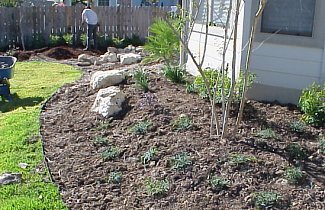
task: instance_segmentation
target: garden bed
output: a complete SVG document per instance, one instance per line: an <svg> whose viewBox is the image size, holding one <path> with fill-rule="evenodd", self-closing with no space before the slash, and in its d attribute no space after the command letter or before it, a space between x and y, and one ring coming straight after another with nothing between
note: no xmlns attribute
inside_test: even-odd
<svg viewBox="0 0 325 210"><path fill-rule="evenodd" d="M54 182L58 184L64 201L70 209L253 209L259 193L268 192L276 193L280 196L273 208L304 209L324 209L325 159L319 150L319 135L325 130L307 126L302 131L292 126L302 115L295 106L284 106L276 104L249 101L244 112L244 121L239 133L224 140L209 137L210 113L209 103L201 99L198 95L187 93L184 85L176 85L167 80L156 67L151 67L149 92L145 93L136 87L131 78L119 87L127 94L127 101L124 112L115 118L105 119L89 111L96 96L96 91L91 90L89 84L89 76L86 72L82 79L72 84L63 86L47 103L41 115L41 133L44 141L45 153ZM299 184L290 184L285 176L287 169L298 165L306 178ZM135 134L134 125L140 122L148 122L148 131L144 134ZM175 122L180 117L188 117L190 123L178 130ZM225 184L214 188L210 183L216 176L225 178ZM155 155L147 161L143 157L149 149L156 150ZM120 184L112 182L113 173L123 175ZM114 157L107 153L109 148L118 148L120 153ZM182 164L175 165L177 154L184 158ZM154 179L166 184L160 188L154 186ZM301 145L302 149L291 150L292 145ZM234 123L234 115L229 122Z"/></svg>

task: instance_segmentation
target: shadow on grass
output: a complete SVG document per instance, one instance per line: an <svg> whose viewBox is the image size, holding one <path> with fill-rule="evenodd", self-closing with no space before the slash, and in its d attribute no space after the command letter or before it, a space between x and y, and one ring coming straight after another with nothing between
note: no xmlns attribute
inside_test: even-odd
<svg viewBox="0 0 325 210"><path fill-rule="evenodd" d="M39 104L46 99L42 97L33 97L19 98L19 96L16 93L11 95L11 97L12 97L10 101L7 100L0 100L0 111L1 113L5 113L11 111L12 111L20 107L22 107L22 108L34 106ZM1 96L0 98L1 99Z"/></svg>

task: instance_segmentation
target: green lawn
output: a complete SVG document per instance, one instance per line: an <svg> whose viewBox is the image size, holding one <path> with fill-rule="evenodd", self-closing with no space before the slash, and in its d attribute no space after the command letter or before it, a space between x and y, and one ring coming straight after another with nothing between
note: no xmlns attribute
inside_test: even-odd
<svg viewBox="0 0 325 210"><path fill-rule="evenodd" d="M19 184L0 186L0 210L18 209L16 210L66 209L60 198L57 187L49 181L49 177L46 170L42 164L43 159L41 143L41 139L39 133L39 118L41 103L51 96L57 89L65 83L73 81L80 77L81 72L71 66L53 63L37 62L17 62L14 77L10 80L11 86L11 91L14 96L13 100L8 102L0 100L0 174L7 172L19 172L23 174L23 182ZM18 163L27 163L29 166L25 169L19 168Z"/></svg>

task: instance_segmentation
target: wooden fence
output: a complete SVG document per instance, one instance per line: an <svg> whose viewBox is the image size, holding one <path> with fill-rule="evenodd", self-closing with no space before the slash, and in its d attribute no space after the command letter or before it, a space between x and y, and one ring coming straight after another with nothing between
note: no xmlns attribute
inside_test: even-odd
<svg viewBox="0 0 325 210"><path fill-rule="evenodd" d="M42 36L47 44L50 35L60 35L68 33L75 35L81 31L85 32L86 23L83 27L81 24L81 14L84 7L78 6L73 6L71 7L31 7L9 8L0 8L0 47L11 45L21 45L21 40L30 45L36 37ZM100 25L98 29L99 34L108 37L120 37L118 38L130 37L134 34L142 38L148 37L148 28L156 17L165 17L169 8L157 7L135 7L119 6L117 7L94 7L94 11L97 13Z"/></svg>

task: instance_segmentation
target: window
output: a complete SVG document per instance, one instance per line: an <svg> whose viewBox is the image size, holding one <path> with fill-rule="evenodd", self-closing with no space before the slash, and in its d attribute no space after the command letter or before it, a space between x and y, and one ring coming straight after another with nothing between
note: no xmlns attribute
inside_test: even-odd
<svg viewBox="0 0 325 210"><path fill-rule="evenodd" d="M109 0L98 0L98 6L109 6Z"/></svg>
<svg viewBox="0 0 325 210"><path fill-rule="evenodd" d="M268 0L262 16L261 32L271 33L275 33L300 36L305 36L312 37L314 18L315 8L315 4L316 0Z"/></svg>

